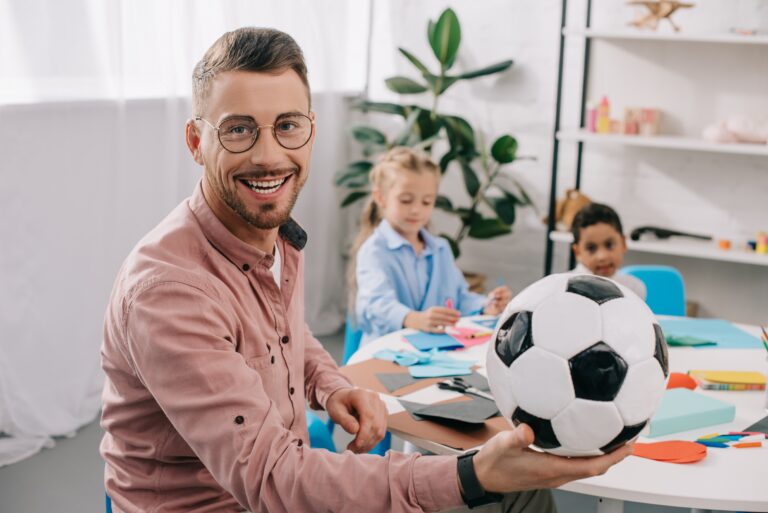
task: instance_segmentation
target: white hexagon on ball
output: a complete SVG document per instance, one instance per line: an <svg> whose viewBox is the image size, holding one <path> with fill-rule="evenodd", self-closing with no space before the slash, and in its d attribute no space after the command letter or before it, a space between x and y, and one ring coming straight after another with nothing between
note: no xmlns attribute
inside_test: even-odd
<svg viewBox="0 0 768 513"><path fill-rule="evenodd" d="M568 449L573 450L575 454L566 454L575 456L584 451L591 451L609 444L620 434L624 427L624 423L618 411L612 402L595 401L580 399L576 399L551 420L555 435L562 445L561 454Z"/></svg>
<svg viewBox="0 0 768 513"><path fill-rule="evenodd" d="M666 388L666 379L658 361L652 355L649 359L630 365L622 386L614 402L625 424L629 426L645 422L653 415L659 404Z"/></svg>
<svg viewBox="0 0 768 513"><path fill-rule="evenodd" d="M509 375L511 391L520 407L527 412L541 418L548 419L553 417L575 399L575 395L571 379L568 362L559 356L539 348L534 345L515 360L509 368ZM510 418L512 411L504 412L506 417Z"/></svg>
<svg viewBox="0 0 768 513"><path fill-rule="evenodd" d="M600 305L603 336L603 341L610 345L630 365L644 360L653 356L655 348L655 333L653 327L655 318L647 305L638 298L631 292L627 291L627 297L612 300Z"/></svg>
<svg viewBox="0 0 768 513"><path fill-rule="evenodd" d="M600 305L589 299L579 295L565 292L560 293L556 292L545 300L534 310L532 318L533 328L532 332L534 345L561 356L566 360L600 341L602 334L602 327Z"/></svg>

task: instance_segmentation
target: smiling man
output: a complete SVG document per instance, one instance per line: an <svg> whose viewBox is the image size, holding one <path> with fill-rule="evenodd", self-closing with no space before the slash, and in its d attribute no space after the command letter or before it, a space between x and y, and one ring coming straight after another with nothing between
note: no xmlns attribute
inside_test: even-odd
<svg viewBox="0 0 768 513"><path fill-rule="evenodd" d="M504 511L553 511L549 492L531 491L602 472L628 454L626 450L598 458L573 461L527 450L534 436L526 425L496 436L477 454L463 457L407 455L390 451L385 457L364 454L385 434L386 410L376 394L352 387L304 323L303 254L306 234L289 215L306 178L315 131L302 51L290 37L276 30L247 28L225 34L208 50L193 72L194 117L186 124L186 142L195 161L203 167L203 178L192 194L136 245L119 271L106 313L102 361L106 377L103 400L101 452L106 462L105 486L116 512L308 512L312 511L391 512L431 511L503 500L496 492L520 492L503 496ZM354 438L343 455L309 448L305 412L305 402L322 409Z"/></svg>

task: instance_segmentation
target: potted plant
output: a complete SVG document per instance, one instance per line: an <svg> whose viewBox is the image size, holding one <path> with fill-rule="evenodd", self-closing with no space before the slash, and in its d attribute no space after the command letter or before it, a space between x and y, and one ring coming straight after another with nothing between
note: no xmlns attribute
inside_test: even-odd
<svg viewBox="0 0 768 513"><path fill-rule="evenodd" d="M340 206L346 207L370 194L368 176L377 155L394 146L418 147L432 154L443 173L455 168L461 173L469 200L468 204L460 206L444 195L438 197L436 207L457 217L460 223L458 230L452 235L440 233L449 242L456 259L460 254L460 244L466 238L487 239L511 233L518 206L532 206L531 198L510 172L509 164L524 158L517 155L518 145L513 135L503 134L486 146L482 133L474 129L467 120L459 116L443 113L439 110L440 98L455 83L504 72L513 65L513 60L507 60L473 71L451 74L461 42L460 22L452 9L445 9L436 22L430 20L427 29L428 40L439 68L434 72L412 53L402 47L397 49L412 64L420 77L416 79L398 75L385 80L387 88L396 93L407 96L430 95L428 104L378 102L363 100L356 103L354 107L366 112L376 112L396 116L402 119L402 127L397 135L389 136L373 126L357 126L352 129L352 135L362 146L363 159L351 163L336 174L336 184L348 190Z"/></svg>

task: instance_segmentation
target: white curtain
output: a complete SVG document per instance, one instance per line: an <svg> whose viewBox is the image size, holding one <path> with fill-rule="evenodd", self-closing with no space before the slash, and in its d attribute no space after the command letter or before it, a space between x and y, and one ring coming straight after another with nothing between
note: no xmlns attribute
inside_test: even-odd
<svg viewBox="0 0 768 513"><path fill-rule="evenodd" d="M332 185L332 174L347 161L345 97L362 89L365 79L365 45L369 4L353 0L234 1L148 0L0 0L0 256L0 434L0 465L15 462L52 443L51 437L68 435L97 416L103 379L98 358L104 310L118 267L133 245L191 191L200 176L200 168L192 162L183 143L183 123L191 115L189 99L191 67L222 32L244 25L273 26L293 35L305 51L318 119L318 133L310 178L294 213L311 237L306 253L307 321L318 334L338 330L343 320L342 264L339 249L338 199Z"/></svg>

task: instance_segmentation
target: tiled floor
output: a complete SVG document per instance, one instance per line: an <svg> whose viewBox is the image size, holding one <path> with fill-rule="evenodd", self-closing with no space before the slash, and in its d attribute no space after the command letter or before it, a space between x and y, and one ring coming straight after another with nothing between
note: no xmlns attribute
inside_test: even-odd
<svg viewBox="0 0 768 513"><path fill-rule="evenodd" d="M46 450L26 460L0 469L0 513L99 513L104 511L104 494L102 481L103 463L98 453L98 445L101 438L101 429L95 421L80 430L74 438L59 440L53 449ZM560 512L596 512L597 502L595 498L571 493L556 491L555 495ZM625 513L668 513L687 511L677 508L664 508L632 503L625 505ZM344 349L341 334L321 338L322 342L338 362ZM334 435L337 446L344 447L351 438L338 427ZM396 439L392 447L396 449L403 447Z"/></svg>

